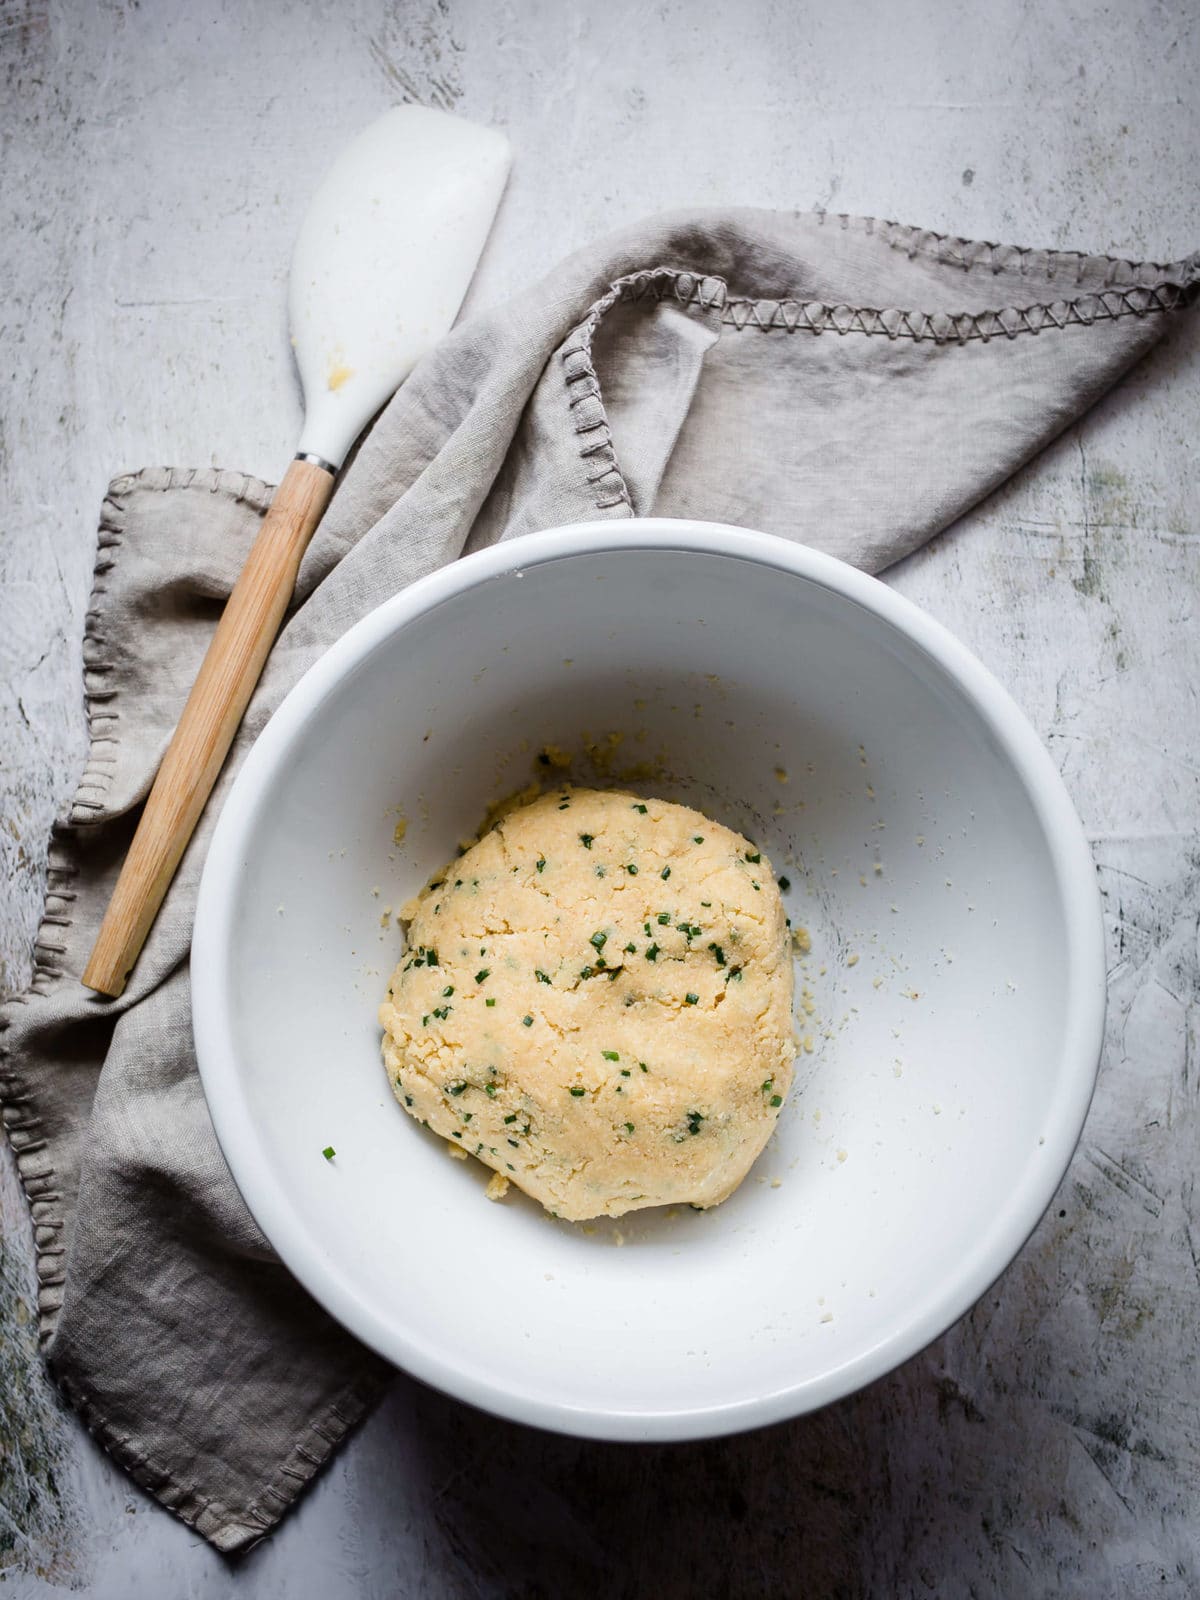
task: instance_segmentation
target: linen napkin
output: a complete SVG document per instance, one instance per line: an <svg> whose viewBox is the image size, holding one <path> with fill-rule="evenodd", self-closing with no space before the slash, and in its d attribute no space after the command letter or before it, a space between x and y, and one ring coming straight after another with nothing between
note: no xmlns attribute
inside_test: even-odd
<svg viewBox="0 0 1200 1600"><path fill-rule="evenodd" d="M647 514L695 516L767 529L878 572L944 528L1074 420L1163 334L1200 284L1200 255L1170 266L965 241L869 218L733 211L652 218L574 255L523 297L462 327L426 358L375 425L340 485L301 571L295 602L223 775L123 998L105 1002L81 988L79 978L143 800L218 615L271 496L269 486L233 471L150 469L116 478L104 503L83 657L91 752L74 798L51 840L47 899L31 988L0 1011L0 1095L35 1229L44 1351L64 1392L100 1441L136 1480L223 1552L248 1549L281 1517L378 1393L389 1370L315 1305L277 1260L242 1203L215 1141L196 1070L190 1025L188 952L196 889L212 824L244 753L296 678L360 616L410 582L467 550L560 522Z"/></svg>

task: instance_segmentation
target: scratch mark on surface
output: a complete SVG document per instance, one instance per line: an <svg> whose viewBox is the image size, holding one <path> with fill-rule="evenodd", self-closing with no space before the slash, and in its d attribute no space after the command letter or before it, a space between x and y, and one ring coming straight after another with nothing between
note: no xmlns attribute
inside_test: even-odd
<svg viewBox="0 0 1200 1600"><path fill-rule="evenodd" d="M1138 1199L1143 1209L1156 1218L1162 1214L1164 1202L1161 1196L1098 1146L1084 1147L1083 1156L1107 1181L1131 1199Z"/></svg>
<svg viewBox="0 0 1200 1600"><path fill-rule="evenodd" d="M1133 1504L1118 1488L1100 1458L1100 1445L1092 1446L1080 1434L1077 1428L1074 1435L1082 1448L1112 1492L1129 1514L1133 1515Z"/></svg>
<svg viewBox="0 0 1200 1600"><path fill-rule="evenodd" d="M1200 1254L1198 1254L1194 1237L1190 1223L1185 1221L1184 1230L1188 1251L1196 1279L1198 1289L1200 1289Z"/></svg>

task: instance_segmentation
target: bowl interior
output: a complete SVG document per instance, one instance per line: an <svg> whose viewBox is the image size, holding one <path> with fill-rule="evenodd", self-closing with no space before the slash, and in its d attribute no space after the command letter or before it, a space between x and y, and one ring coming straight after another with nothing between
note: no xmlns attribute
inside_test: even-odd
<svg viewBox="0 0 1200 1600"><path fill-rule="evenodd" d="M556 546L539 537L537 558L426 594L402 596L341 644L267 728L226 806L206 874L194 961L201 1065L221 1140L243 1191L284 1258L332 1310L394 1360L476 1402L538 1423L631 1437L713 1432L822 1404L914 1351L961 1313L1012 1256L1060 1177L1091 1087L1078 1052L1079 949L1060 852L1006 727L955 679L938 652L879 615L885 591L854 574L847 594L826 582L835 562L798 572L795 550L766 565L767 540L697 548ZM514 1190L501 1206L484 1200L485 1169L456 1161L394 1104L380 1062L376 1008L402 944L393 913L478 825L487 804L531 781L547 744L576 754L571 777L680 799L748 834L791 882L784 901L812 944L797 970L798 1077L775 1136L738 1194L714 1212L652 1211L582 1227L552 1220Z"/></svg>

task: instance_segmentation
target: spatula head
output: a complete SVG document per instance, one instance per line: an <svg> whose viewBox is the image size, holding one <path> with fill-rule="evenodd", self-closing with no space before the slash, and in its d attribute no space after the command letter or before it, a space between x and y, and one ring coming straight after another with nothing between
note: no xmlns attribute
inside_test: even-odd
<svg viewBox="0 0 1200 1600"><path fill-rule="evenodd" d="M298 236L292 262L289 305L292 338L305 396L306 418L299 449L338 467L364 425L407 375L420 356L450 329L469 285L501 195L510 165L509 144L502 134L448 114L416 106L398 106L377 119L337 156L313 197Z"/></svg>

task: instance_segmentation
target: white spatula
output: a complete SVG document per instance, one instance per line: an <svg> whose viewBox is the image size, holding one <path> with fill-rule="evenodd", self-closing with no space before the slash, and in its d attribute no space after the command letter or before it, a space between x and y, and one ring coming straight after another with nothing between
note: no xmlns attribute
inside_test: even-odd
<svg viewBox="0 0 1200 1600"><path fill-rule="evenodd" d="M83 976L84 985L106 996L120 996L221 767L292 595L300 560L327 505L336 473L360 431L429 347L450 329L466 292L504 187L510 159L506 138L494 131L426 108L404 105L381 116L341 153L324 178L301 225L291 267L290 320L307 413L298 448L232 591L149 796Z"/></svg>

